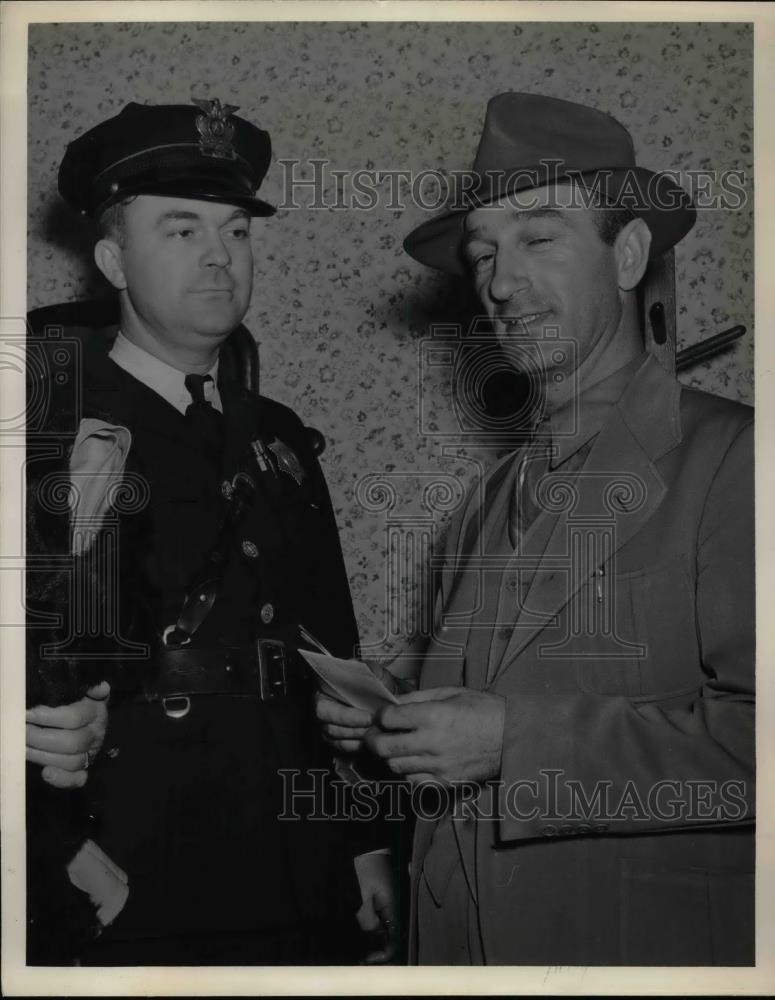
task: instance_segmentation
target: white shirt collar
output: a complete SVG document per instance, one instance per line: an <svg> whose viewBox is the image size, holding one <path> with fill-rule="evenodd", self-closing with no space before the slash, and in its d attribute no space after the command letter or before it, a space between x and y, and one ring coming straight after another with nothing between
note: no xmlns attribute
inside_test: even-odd
<svg viewBox="0 0 775 1000"><path fill-rule="evenodd" d="M183 414L192 401L191 396L185 386L185 373L171 366L130 341L119 331L109 356L116 364L163 398ZM217 411L223 412L217 381L218 370L218 359L208 373L214 381L205 385L205 396Z"/></svg>

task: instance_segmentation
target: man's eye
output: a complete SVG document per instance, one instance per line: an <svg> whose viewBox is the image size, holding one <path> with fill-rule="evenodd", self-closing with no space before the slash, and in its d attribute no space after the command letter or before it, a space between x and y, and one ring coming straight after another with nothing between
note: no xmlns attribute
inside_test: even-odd
<svg viewBox="0 0 775 1000"><path fill-rule="evenodd" d="M529 239L526 242L528 246L533 246L550 243L552 242L552 239L547 237L543 237L539 238L535 238Z"/></svg>
<svg viewBox="0 0 775 1000"><path fill-rule="evenodd" d="M194 235L194 230L191 228L178 228L180 229L173 230L170 234L170 237L177 238L187 239Z"/></svg>
<svg viewBox="0 0 775 1000"><path fill-rule="evenodd" d="M249 236L249 230L245 227L241 227L230 230L230 234L234 239L241 240L246 240Z"/></svg>
<svg viewBox="0 0 775 1000"><path fill-rule="evenodd" d="M472 265L475 270L480 270L489 265L494 258L494 254L491 252L480 254L472 258Z"/></svg>

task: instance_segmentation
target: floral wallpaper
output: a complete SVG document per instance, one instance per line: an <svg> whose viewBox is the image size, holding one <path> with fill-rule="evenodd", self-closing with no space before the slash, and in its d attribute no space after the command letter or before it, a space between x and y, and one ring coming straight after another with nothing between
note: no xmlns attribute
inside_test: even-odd
<svg viewBox="0 0 775 1000"><path fill-rule="evenodd" d="M56 172L67 142L130 102L187 103L192 96L219 97L271 133L275 157L261 195L281 208L273 219L255 221L256 290L246 323L260 344L263 392L291 406L328 439L323 461L337 514L363 640L371 654L393 650L405 634L421 628L430 549L478 464L491 460L494 450L469 434L450 398L450 365L430 364L427 341L435 324L467 323L475 308L464 282L435 273L412 260L402 250L402 237L432 213L433 180L414 190L408 172L468 169L476 151L487 100L499 91L520 90L579 101L612 113L633 133L638 162L650 168L743 173L741 206L705 209L676 252L679 349L740 322L749 329L733 350L682 375L685 382L750 404L753 394L752 29L744 23L179 23L31 24L29 32L28 274L30 307L105 293L89 260L94 232L63 205L56 194ZM355 171L394 171L391 181L375 185L375 205L358 204L351 180Z"/></svg>

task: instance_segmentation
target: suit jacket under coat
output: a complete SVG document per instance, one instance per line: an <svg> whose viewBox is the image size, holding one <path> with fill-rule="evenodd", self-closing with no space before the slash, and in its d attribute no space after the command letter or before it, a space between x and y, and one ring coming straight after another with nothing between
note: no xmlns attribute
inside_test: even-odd
<svg viewBox="0 0 775 1000"><path fill-rule="evenodd" d="M417 823L412 869L414 897L422 877L439 905L459 858L478 903L485 961L492 964L621 964L642 965L749 964L753 962L754 671L753 410L748 407L682 386L649 357L605 422L572 491L555 490L555 511L541 515L533 527L545 554L494 662L467 659L483 596L476 561L494 527L507 515L504 500L514 476L515 455L504 458L472 493L449 533L437 604L436 630L423 667L420 686L461 685L490 691L507 699L500 785L488 784L477 793L482 817ZM585 561L569 557L569 538L587 537L596 556ZM614 625L601 639L601 626L586 627L595 615ZM587 817L579 806L578 789L591 805Z"/></svg>

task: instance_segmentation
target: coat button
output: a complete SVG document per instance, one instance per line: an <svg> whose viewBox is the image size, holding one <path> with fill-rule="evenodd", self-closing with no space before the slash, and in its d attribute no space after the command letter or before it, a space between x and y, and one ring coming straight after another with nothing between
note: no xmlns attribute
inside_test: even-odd
<svg viewBox="0 0 775 1000"><path fill-rule="evenodd" d="M119 747L115 746L107 750L107 755L109 758L114 759L119 755L120 751Z"/></svg>
<svg viewBox="0 0 775 1000"><path fill-rule="evenodd" d="M273 621L275 614L275 609L271 603L265 603L260 610L260 616L261 620L264 624L268 624Z"/></svg>
<svg viewBox="0 0 775 1000"><path fill-rule="evenodd" d="M254 559L258 557L258 549L255 543L249 540L243 540L241 546L243 554L249 558Z"/></svg>
<svg viewBox="0 0 775 1000"><path fill-rule="evenodd" d="M224 480L221 485L221 491L222 495L225 499L230 500L234 493L234 488L232 484L229 480Z"/></svg>

